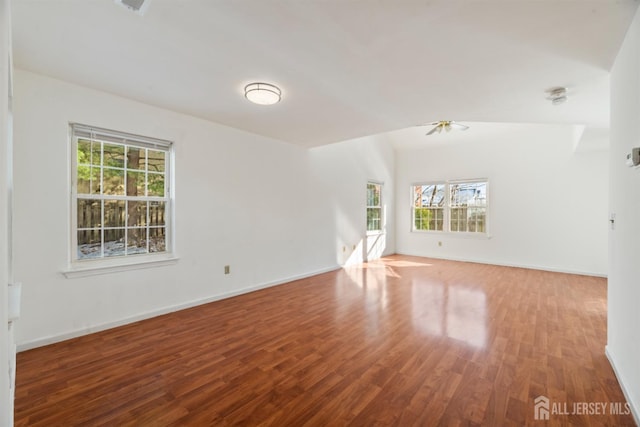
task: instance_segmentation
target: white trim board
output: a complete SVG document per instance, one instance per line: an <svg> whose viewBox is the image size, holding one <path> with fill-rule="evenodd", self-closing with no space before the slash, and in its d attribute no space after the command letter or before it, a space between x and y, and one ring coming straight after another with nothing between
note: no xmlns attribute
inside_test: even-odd
<svg viewBox="0 0 640 427"><path fill-rule="evenodd" d="M336 265L308 273L293 276L286 278L246 287L238 290L186 302L128 317L115 321L87 327L56 335L49 336L17 344L17 352L24 351L40 347L78 337L110 329L143 320L182 310L220 300L283 284L340 269L340 266Z"/></svg>
<svg viewBox="0 0 640 427"><path fill-rule="evenodd" d="M493 262L457 257L445 257L432 255L418 254L413 253L397 252L396 255L411 256L429 258L452 261L475 263L480 264L501 266L537 270L569 274L590 276L597 277L608 278L607 274L592 272L573 270L541 266L513 263Z"/></svg>
<svg viewBox="0 0 640 427"><path fill-rule="evenodd" d="M619 374L618 370L614 361L615 359L612 354L608 345L605 345L605 354L610 363L616 377L625 397L630 408L636 424L640 426L640 408L634 406L634 402L631 398L627 388L624 383L621 376Z"/></svg>

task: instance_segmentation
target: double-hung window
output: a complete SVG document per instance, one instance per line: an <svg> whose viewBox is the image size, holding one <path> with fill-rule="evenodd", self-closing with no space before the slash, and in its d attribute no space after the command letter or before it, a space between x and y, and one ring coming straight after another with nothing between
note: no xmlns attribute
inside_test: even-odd
<svg viewBox="0 0 640 427"><path fill-rule="evenodd" d="M72 214L71 261L97 260L120 257L125 258L143 255L165 255L171 253L171 201L169 184L171 180L172 142L77 124L71 124L72 159Z"/></svg>
<svg viewBox="0 0 640 427"><path fill-rule="evenodd" d="M418 184L412 186L412 201L413 231L434 231L460 233L487 233L487 180L470 180L468 181L454 181Z"/></svg>
<svg viewBox="0 0 640 427"><path fill-rule="evenodd" d="M487 181L481 182L453 182L449 184L450 216L450 231L455 232L486 233L487 199Z"/></svg>
<svg viewBox="0 0 640 427"><path fill-rule="evenodd" d="M445 204L446 200L445 193L445 183L435 183L433 184L413 185L413 198L414 230L422 230L443 231L444 223Z"/></svg>
<svg viewBox="0 0 640 427"><path fill-rule="evenodd" d="M381 198L382 184L374 182L367 182L367 232L373 234L382 232L382 203Z"/></svg>

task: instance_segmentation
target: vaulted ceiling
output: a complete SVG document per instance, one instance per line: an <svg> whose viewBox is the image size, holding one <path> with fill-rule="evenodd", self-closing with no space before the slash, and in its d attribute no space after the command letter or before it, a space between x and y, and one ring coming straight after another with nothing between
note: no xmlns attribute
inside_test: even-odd
<svg viewBox="0 0 640 427"><path fill-rule="evenodd" d="M601 129L609 126L609 71L639 2L632 0L273 0L152 0L142 17L108 0L13 0L14 62L17 67L295 144L310 147L404 128L437 120L485 122L566 123ZM251 104L243 96L243 87L254 80L275 83L284 91L281 103L268 107ZM566 104L552 107L544 92L553 86L567 86L570 99Z"/></svg>

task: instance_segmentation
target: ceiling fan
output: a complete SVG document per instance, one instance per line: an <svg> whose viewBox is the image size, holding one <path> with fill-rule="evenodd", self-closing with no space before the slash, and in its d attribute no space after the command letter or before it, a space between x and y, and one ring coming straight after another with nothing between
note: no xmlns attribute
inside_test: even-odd
<svg viewBox="0 0 640 427"><path fill-rule="evenodd" d="M448 132L453 129L456 129L464 131L470 127L453 121L445 121L444 120L435 122L429 124L435 127L425 134L428 136L436 133L440 133L444 130Z"/></svg>

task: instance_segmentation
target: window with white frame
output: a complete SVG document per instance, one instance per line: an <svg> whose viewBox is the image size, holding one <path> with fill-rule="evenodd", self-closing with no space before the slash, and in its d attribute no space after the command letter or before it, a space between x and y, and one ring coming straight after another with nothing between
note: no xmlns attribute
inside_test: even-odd
<svg viewBox="0 0 640 427"><path fill-rule="evenodd" d="M412 186L412 197L413 231L433 231L461 233L487 233L487 180L471 180L469 181L455 181L417 184Z"/></svg>
<svg viewBox="0 0 640 427"><path fill-rule="evenodd" d="M144 137L77 124L71 124L72 160L72 237L71 260L78 261L137 256L144 254L166 254L171 252L171 200L170 195L172 142Z"/></svg>
<svg viewBox="0 0 640 427"><path fill-rule="evenodd" d="M381 194L382 184L373 182L367 182L367 232L375 233L382 231L382 213Z"/></svg>
<svg viewBox="0 0 640 427"><path fill-rule="evenodd" d="M413 186L413 200L414 230L420 230L443 231L445 206L445 184L441 183L418 185Z"/></svg>

